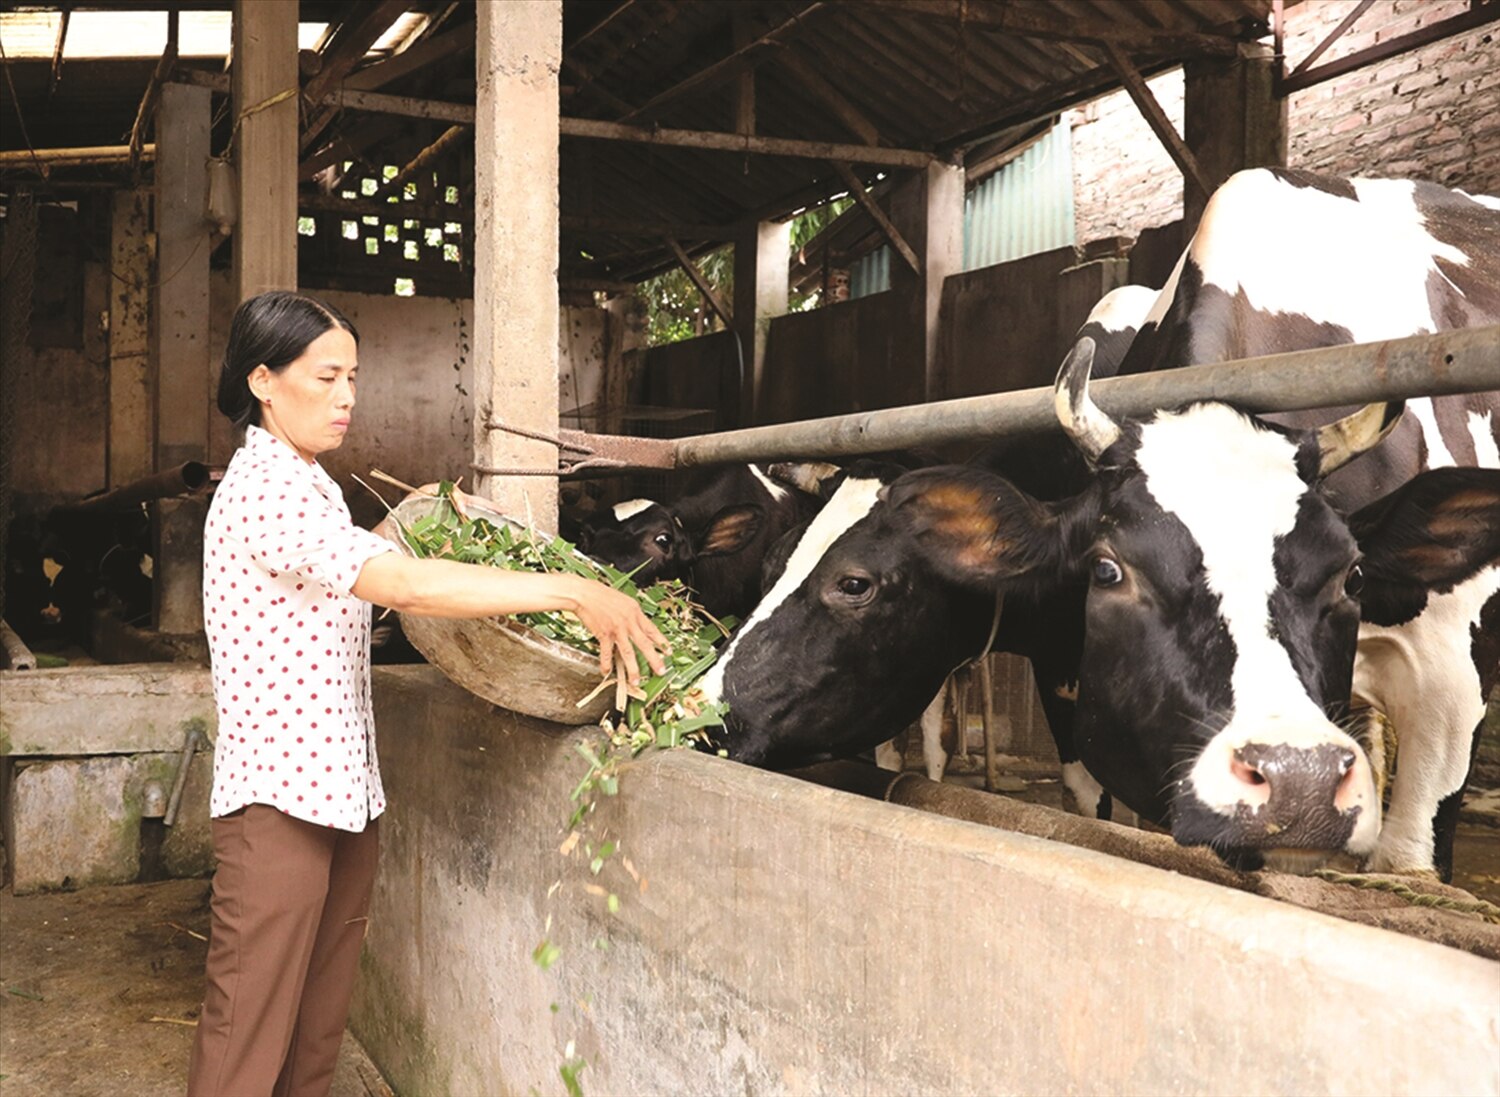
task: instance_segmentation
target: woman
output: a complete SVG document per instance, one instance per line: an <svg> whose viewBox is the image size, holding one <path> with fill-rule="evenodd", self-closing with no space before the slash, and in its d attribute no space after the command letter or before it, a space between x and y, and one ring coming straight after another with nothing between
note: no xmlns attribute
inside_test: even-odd
<svg viewBox="0 0 1500 1097"><path fill-rule="evenodd" d="M377 763L369 684L370 604L431 616L474 617L547 610L570 610L600 640L602 673L617 665L632 681L637 678L636 648L659 673L665 642L632 599L604 585L569 575L520 573L443 561L409 559L384 538L353 526L339 488L315 459L343 443L355 404L358 335L351 323L332 307L293 292L268 292L244 302L233 317L218 390L218 408L247 434L214 496L205 527L204 606L219 718L210 813L216 860L206 994L189 1070L189 1094L327 1094L347 1017L377 859L377 820L385 806Z"/></svg>

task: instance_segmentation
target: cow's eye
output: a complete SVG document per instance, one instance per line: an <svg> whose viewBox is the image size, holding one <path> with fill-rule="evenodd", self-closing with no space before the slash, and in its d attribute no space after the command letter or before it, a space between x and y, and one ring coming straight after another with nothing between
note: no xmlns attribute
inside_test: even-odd
<svg viewBox="0 0 1500 1097"><path fill-rule="evenodd" d="M871 588L871 580L863 576L850 575L839 578L837 585L840 592L851 599L861 597L868 593Z"/></svg>
<svg viewBox="0 0 1500 1097"><path fill-rule="evenodd" d="M1364 575L1361 567L1357 564L1348 571L1344 584L1345 594L1350 597L1357 597L1362 591L1364 587Z"/></svg>
<svg viewBox="0 0 1500 1097"><path fill-rule="evenodd" d="M662 532L656 535L653 540L656 545L665 550L671 546L672 540L670 533Z"/></svg>
<svg viewBox="0 0 1500 1097"><path fill-rule="evenodd" d="M1118 563L1109 557L1101 556L1095 559L1092 568L1092 578L1095 585L1101 587L1108 587L1113 586L1121 582L1123 578L1123 572Z"/></svg>

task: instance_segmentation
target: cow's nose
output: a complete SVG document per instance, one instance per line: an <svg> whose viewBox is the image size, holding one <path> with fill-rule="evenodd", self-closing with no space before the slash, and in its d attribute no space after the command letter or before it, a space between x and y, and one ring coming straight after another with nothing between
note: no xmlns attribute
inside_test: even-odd
<svg viewBox="0 0 1500 1097"><path fill-rule="evenodd" d="M1355 778L1356 756L1354 750L1343 745L1331 743L1304 746L1288 744L1266 744L1250 742L1233 751L1230 761L1230 774L1240 791L1240 800L1252 806L1266 804L1275 798L1277 816L1294 819L1327 811L1330 807L1338 811L1347 810L1358 802Z"/></svg>

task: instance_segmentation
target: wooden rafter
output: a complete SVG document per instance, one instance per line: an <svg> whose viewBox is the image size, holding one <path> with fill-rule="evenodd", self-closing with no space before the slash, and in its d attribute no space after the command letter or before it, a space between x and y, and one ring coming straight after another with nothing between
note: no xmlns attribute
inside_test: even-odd
<svg viewBox="0 0 1500 1097"><path fill-rule="evenodd" d="M475 46L473 26L463 26L413 44L401 53L347 75L342 84L345 91L376 91L390 83Z"/></svg>
<svg viewBox="0 0 1500 1097"><path fill-rule="evenodd" d="M933 158L931 154L918 150L888 148L759 136L748 136L712 131L649 128L590 119L565 117L559 120L561 136L591 138L688 148L825 160L843 160L889 167L917 168L926 166Z"/></svg>
<svg viewBox="0 0 1500 1097"><path fill-rule="evenodd" d="M583 46L596 35L610 26L622 15L634 6L636 0L621 0L618 4L600 19L571 42L564 45L564 58Z"/></svg>
<svg viewBox="0 0 1500 1097"><path fill-rule="evenodd" d="M728 241L734 237L734 226L661 221L646 221L617 218L569 215L564 214L560 218L562 230L618 236L663 237L711 241Z"/></svg>
<svg viewBox="0 0 1500 1097"><path fill-rule="evenodd" d="M1374 4L1375 0L1360 0L1356 7L1349 12L1336 28L1312 50L1288 75L1293 78L1308 69L1340 38L1345 34L1364 13Z"/></svg>
<svg viewBox="0 0 1500 1097"><path fill-rule="evenodd" d="M607 72L614 63L639 45L653 38L675 21L686 5L674 3L662 7L656 17L634 35L620 36L612 43L607 43L599 55L591 58L587 67L594 73L577 88L576 94L581 96L589 92L597 79ZM565 61L577 60L573 48L565 49Z"/></svg>
<svg viewBox="0 0 1500 1097"><path fill-rule="evenodd" d="M178 13L174 11L168 16L168 42L154 70L138 107L129 142L130 154L129 162L132 172L139 170L146 129L159 97L162 84L170 75L178 57Z"/></svg>
<svg viewBox="0 0 1500 1097"><path fill-rule="evenodd" d="M1472 0L1468 11L1426 25L1406 34L1396 36L1341 58L1310 68L1300 65L1298 71L1280 81L1278 93L1284 96L1373 63L1475 28L1500 19L1500 3L1495 0Z"/></svg>
<svg viewBox="0 0 1500 1097"><path fill-rule="evenodd" d="M733 327L732 315L717 293L674 237L666 236L664 241L689 278L693 282L709 305L722 321L727 329Z"/></svg>
<svg viewBox="0 0 1500 1097"><path fill-rule="evenodd" d="M922 270L920 259L876 201L868 192L863 183L847 163L834 161L833 166L848 188L851 197L864 209L893 247L914 273L920 275Z"/></svg>
<svg viewBox="0 0 1500 1097"><path fill-rule="evenodd" d="M1148 87L1145 80L1123 50L1113 42L1103 42L1102 46L1133 101L1181 171L1186 181L1196 187L1205 200L1212 192L1213 188L1201 167Z"/></svg>
<svg viewBox="0 0 1500 1097"><path fill-rule="evenodd" d="M373 5L356 9L361 14L348 18L334 30L320 52L321 68L307 83L303 90L303 99L308 111L315 111L299 140L299 149L304 152L313 147L318 138L337 114L337 105L323 107L324 100L345 79L378 39L405 13L410 0L381 0Z"/></svg>
<svg viewBox="0 0 1500 1097"><path fill-rule="evenodd" d="M652 112L692 91L698 91L736 75L744 65L756 62L753 55L775 43L803 23L808 17L827 6L827 0L813 0L766 33L736 49L728 56L659 93L644 104L617 121L626 122Z"/></svg>
<svg viewBox="0 0 1500 1097"><path fill-rule="evenodd" d="M864 144L874 146L880 144L880 133L875 124L837 88L801 56L793 47L785 46L774 55L774 62L784 69L816 99L824 105L839 121L848 130Z"/></svg>
<svg viewBox="0 0 1500 1097"><path fill-rule="evenodd" d="M970 3L965 0L857 0L860 8L883 8L914 17L936 18L1028 37L1065 41L1110 42L1134 51L1166 53L1179 52L1231 56L1237 53L1238 46L1233 38L1195 32L1156 30L1131 24L1103 22L1086 18L1060 18L1029 6L1015 3L993 4Z"/></svg>
<svg viewBox="0 0 1500 1097"><path fill-rule="evenodd" d="M65 7L62 12L55 43L50 73L49 86L49 96L54 93L60 81L66 40L70 25L71 9Z"/></svg>
<svg viewBox="0 0 1500 1097"><path fill-rule="evenodd" d="M299 212L328 212L351 218L374 215L383 219L410 219L464 223L472 220L472 213L455 204L405 201L392 202L375 198L346 199L334 194L308 193L299 192L297 201Z"/></svg>

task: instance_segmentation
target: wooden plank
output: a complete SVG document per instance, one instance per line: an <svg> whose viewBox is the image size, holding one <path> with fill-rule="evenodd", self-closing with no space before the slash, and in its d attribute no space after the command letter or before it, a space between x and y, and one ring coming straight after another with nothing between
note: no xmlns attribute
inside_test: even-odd
<svg viewBox="0 0 1500 1097"><path fill-rule="evenodd" d="M1111 42L1133 51L1172 54L1232 56L1238 51L1234 38L1210 34L1176 31L1159 31L1124 22L1118 23L1074 17L1058 18L1032 6L1013 3L971 3L966 0L861 0L859 7L867 9L886 9L901 15L942 20L1029 37L1065 41Z"/></svg>
<svg viewBox="0 0 1500 1097"><path fill-rule="evenodd" d="M599 120L569 117L560 119L560 135L567 137L579 137L688 148L822 160L842 160L888 167L917 168L925 166L935 158L926 151L865 146L760 136L747 136L711 131L649 128Z"/></svg>
<svg viewBox="0 0 1500 1097"><path fill-rule="evenodd" d="M132 152L128 145L116 146L92 146L69 148L6 150L0 151L0 168L32 167L38 164L48 167L99 166L128 163ZM156 152L156 143L148 143L142 146L141 155L143 159L154 159Z"/></svg>
<svg viewBox="0 0 1500 1097"><path fill-rule="evenodd" d="M1287 76L1294 77L1307 70L1341 37L1350 29L1353 25L1373 4L1375 0L1361 0L1345 17Z"/></svg>
<svg viewBox="0 0 1500 1097"><path fill-rule="evenodd" d="M802 57L794 48L784 47L775 54L774 62L785 70L815 98L828 108L837 120L864 144L873 146L880 144L880 134L877 126L837 88Z"/></svg>
<svg viewBox="0 0 1500 1097"><path fill-rule="evenodd" d="M737 233L734 225L697 224L671 221L647 221L618 218L564 215L560 218L562 230L608 235L654 237L671 236L693 240L729 241Z"/></svg>
<svg viewBox="0 0 1500 1097"><path fill-rule="evenodd" d="M297 5L234 0L232 98L238 128L234 143L234 159L238 175L236 227L234 237L235 303L268 290L297 288L296 204L298 149L298 90ZM275 98L291 91L285 99Z"/></svg>
<svg viewBox="0 0 1500 1097"><path fill-rule="evenodd" d="M733 328L732 314L718 294L674 237L666 236L664 241L682 268L703 296L714 312L720 317L726 328Z"/></svg>
<svg viewBox="0 0 1500 1097"><path fill-rule="evenodd" d="M917 255L847 163L834 160L833 165L849 190L851 196L865 210L914 274L921 275L922 265Z"/></svg>
<svg viewBox="0 0 1500 1097"><path fill-rule="evenodd" d="M139 105L128 143L130 150L130 165L133 172L139 169L146 128L156 104L164 81L168 78L177 58L177 43L169 42L153 71ZM173 26L177 22L175 13L170 18Z"/></svg>
<svg viewBox="0 0 1500 1097"><path fill-rule="evenodd" d="M388 84L473 47L474 33L472 26L461 26L437 36L415 43L399 54L348 75L342 83L342 91L376 91Z"/></svg>
<svg viewBox="0 0 1500 1097"><path fill-rule="evenodd" d="M372 6L363 4L352 10L357 13L339 25L321 52L322 66L318 74L308 81L302 95L309 107L319 106L334 89L359 63L374 44L410 6L409 0L380 0Z"/></svg>
<svg viewBox="0 0 1500 1097"><path fill-rule="evenodd" d="M111 227L109 357L109 426L106 482L112 489L148 475L152 470L152 417L150 371L150 321L151 289L150 193L147 189L119 190L111 195Z"/></svg>
<svg viewBox="0 0 1500 1097"><path fill-rule="evenodd" d="M826 0L813 0L762 36L734 50L730 55L685 79L658 94L629 114L622 117L618 121L626 122L652 112L690 92L700 91L735 75L751 60L754 54L772 44L798 27L805 19L826 7Z"/></svg>
<svg viewBox="0 0 1500 1097"><path fill-rule="evenodd" d="M1107 41L1101 44L1133 101L1181 171L1186 181L1197 187L1201 195L1206 199L1213 189L1196 158L1183 140L1139 73L1124 51L1115 42Z"/></svg>
<svg viewBox="0 0 1500 1097"><path fill-rule="evenodd" d="M475 106L468 104L391 95L375 92L337 90L329 94L329 101L342 108L377 113L385 113L407 117L446 121L452 123L473 125L475 116Z"/></svg>

